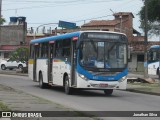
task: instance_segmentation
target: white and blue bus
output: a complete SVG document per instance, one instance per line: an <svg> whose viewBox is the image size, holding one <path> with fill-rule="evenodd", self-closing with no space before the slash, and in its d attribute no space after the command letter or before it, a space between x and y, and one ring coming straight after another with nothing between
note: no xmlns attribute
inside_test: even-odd
<svg viewBox="0 0 160 120"><path fill-rule="evenodd" d="M106 95L111 95L114 89L126 89L127 81L128 67L127 69L128 42L127 38L124 34L120 33L106 31L77 31L79 32L68 33L56 36L42 38L31 40L30 45L30 56L28 64L29 70L29 77L34 81L39 82L40 87L44 88L50 85L53 86L64 86L66 94L70 94L76 89L84 89L103 90Z"/></svg>
<svg viewBox="0 0 160 120"><path fill-rule="evenodd" d="M148 63L147 61L148 65L147 63L148 67L148 74L151 75L159 75L159 71L160 61L160 45L153 45L149 48L148 53Z"/></svg>

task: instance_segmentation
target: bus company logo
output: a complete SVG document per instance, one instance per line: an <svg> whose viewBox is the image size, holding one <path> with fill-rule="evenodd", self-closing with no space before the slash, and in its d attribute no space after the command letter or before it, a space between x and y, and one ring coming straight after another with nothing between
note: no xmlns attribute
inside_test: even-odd
<svg viewBox="0 0 160 120"><path fill-rule="evenodd" d="M2 117L5 118L10 118L11 116L11 112L2 112Z"/></svg>

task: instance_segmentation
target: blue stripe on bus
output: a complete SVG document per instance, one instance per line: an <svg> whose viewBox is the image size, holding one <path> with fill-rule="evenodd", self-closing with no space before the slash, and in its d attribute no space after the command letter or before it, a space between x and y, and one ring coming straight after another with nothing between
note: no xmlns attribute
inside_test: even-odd
<svg viewBox="0 0 160 120"><path fill-rule="evenodd" d="M71 38L75 36L78 36L79 38L80 32L72 32L74 33L69 33L56 36L53 36L42 38L31 40L30 44L31 43L32 44L36 43L40 43L45 42L52 41L60 39L64 39Z"/></svg>
<svg viewBox="0 0 160 120"><path fill-rule="evenodd" d="M154 45L149 48L152 49L154 48L155 49L160 49L160 45Z"/></svg>
<svg viewBox="0 0 160 120"><path fill-rule="evenodd" d="M96 75L98 76L95 75L95 76L83 68L79 65L77 65L77 72L80 74L84 75L87 79L101 81L117 81L128 74L128 68L125 69L125 70L121 72L116 75L112 76L100 76Z"/></svg>

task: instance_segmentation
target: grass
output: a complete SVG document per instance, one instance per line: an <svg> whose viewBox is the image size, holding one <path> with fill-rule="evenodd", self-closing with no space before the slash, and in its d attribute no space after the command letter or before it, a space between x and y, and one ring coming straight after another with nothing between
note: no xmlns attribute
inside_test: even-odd
<svg viewBox="0 0 160 120"><path fill-rule="evenodd" d="M143 83L139 82L135 82L133 83L128 83L131 85L137 85L145 87L160 87L160 84L154 83L155 84Z"/></svg>
<svg viewBox="0 0 160 120"><path fill-rule="evenodd" d="M0 101L0 111L11 111L11 109L3 103Z"/></svg>
<svg viewBox="0 0 160 120"><path fill-rule="evenodd" d="M128 83L129 85L137 87L136 86L138 87L134 89L136 89L136 90L140 91L149 92L157 94L160 94L160 84L158 83L151 84L147 83L135 82L133 83Z"/></svg>

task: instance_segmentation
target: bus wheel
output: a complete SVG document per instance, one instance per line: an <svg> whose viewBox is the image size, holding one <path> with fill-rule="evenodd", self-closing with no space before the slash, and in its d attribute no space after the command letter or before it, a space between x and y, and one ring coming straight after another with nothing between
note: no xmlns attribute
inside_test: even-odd
<svg viewBox="0 0 160 120"><path fill-rule="evenodd" d="M72 94L72 88L69 87L69 79L67 75L65 78L65 84L64 85L65 89L65 93L69 95Z"/></svg>
<svg viewBox="0 0 160 120"><path fill-rule="evenodd" d="M44 89L44 87L45 89L47 85L45 85L47 84L43 82L43 77L42 73L40 73L39 78L39 86Z"/></svg>
<svg viewBox="0 0 160 120"><path fill-rule="evenodd" d="M105 95L111 95L113 93L113 89L105 89L104 91Z"/></svg>

